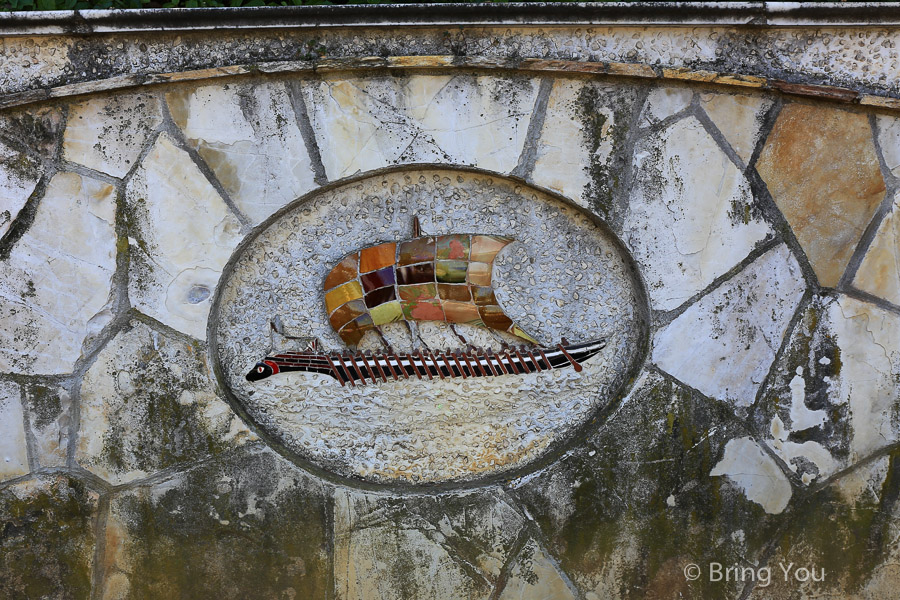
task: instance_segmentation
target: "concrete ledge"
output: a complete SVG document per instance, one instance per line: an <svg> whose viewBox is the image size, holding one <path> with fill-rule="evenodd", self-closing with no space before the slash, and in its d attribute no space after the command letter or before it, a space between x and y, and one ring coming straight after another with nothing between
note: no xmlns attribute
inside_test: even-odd
<svg viewBox="0 0 900 600"><path fill-rule="evenodd" d="M516 3L509 4L369 5L228 8L107 10L0 13L0 36L17 36L228 29L280 29L358 27L459 26L567 26L636 25L686 27L691 26L814 27L823 26L856 27L897 26L900 22L900 3L865 2L861 3L822 2L818 3L744 2L611 2L607 3Z"/></svg>

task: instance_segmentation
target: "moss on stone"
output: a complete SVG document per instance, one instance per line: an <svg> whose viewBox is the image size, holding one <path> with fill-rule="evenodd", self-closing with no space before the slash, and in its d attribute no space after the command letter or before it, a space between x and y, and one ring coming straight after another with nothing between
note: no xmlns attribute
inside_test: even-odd
<svg viewBox="0 0 900 600"><path fill-rule="evenodd" d="M98 500L77 480L65 476L31 483L25 483L0 491L0 598L18 598L87 599L90 594L94 534L92 528Z"/></svg>

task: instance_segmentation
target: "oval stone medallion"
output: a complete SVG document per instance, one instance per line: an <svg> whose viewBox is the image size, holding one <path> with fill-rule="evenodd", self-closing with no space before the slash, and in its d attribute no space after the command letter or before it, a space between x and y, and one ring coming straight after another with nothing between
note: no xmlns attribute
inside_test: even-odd
<svg viewBox="0 0 900 600"><path fill-rule="evenodd" d="M271 217L238 247L220 282L210 320L211 351L219 380L235 407L271 445L298 462L313 465L346 479L378 484L464 484L492 475L521 473L537 459L563 447L586 423L618 400L646 345L646 298L630 256L606 226L578 208L550 194L492 175L462 170L409 168L373 175L314 192ZM354 386L322 373L282 372L258 381L247 381L248 370L269 354L302 349L314 338L322 351L349 350L329 323L323 283L330 270L346 255L376 244L414 238L413 217L421 222L421 235L478 234L513 238L496 256L493 266L493 292L504 313L545 348L554 348L565 337L570 345L603 337L607 346L581 366L489 377L401 378ZM383 354L388 343L395 353L465 349L467 345L502 352L504 342L520 347L523 339L475 325L434 321L398 321L364 333L358 349Z"/></svg>

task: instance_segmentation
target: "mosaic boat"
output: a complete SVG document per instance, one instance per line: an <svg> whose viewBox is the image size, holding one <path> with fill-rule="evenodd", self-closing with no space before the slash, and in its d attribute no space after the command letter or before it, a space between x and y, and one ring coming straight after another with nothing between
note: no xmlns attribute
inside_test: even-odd
<svg viewBox="0 0 900 600"><path fill-rule="evenodd" d="M502 353L470 347L453 351L421 351L404 355L388 350L379 354L363 353L320 352L318 341L312 342L304 351L283 353L265 357L245 377L253 382L280 372L305 371L331 375L343 385L385 382L389 379L479 377L520 374L572 366L581 371L580 361L588 359L605 347L602 339L571 346L564 341L556 346L543 348L505 313L496 299L492 282L493 260L514 238L479 234L421 235L418 220L414 218L412 239L374 245L345 256L331 269L324 280L324 301L330 324L348 347L356 347L367 332L374 331L380 336L380 326L395 322L435 321L476 326L507 333L533 345L513 348L505 344Z"/></svg>
<svg viewBox="0 0 900 600"><path fill-rule="evenodd" d="M397 353L389 350L382 352L320 352L316 343L304 351L282 353L268 356L251 370L246 377L249 381L257 381L282 372L300 371L330 375L344 385L366 385L413 378L434 380L439 379L499 376L521 374L571 367L580 372L583 368L580 363L592 357L605 347L606 341L602 339L571 345L564 341L555 347L505 347L497 352L471 347L464 350L442 351L419 350L415 352Z"/></svg>

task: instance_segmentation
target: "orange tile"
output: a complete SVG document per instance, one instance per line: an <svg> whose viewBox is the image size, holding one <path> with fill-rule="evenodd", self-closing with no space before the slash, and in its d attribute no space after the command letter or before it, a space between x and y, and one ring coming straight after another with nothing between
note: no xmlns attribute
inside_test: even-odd
<svg viewBox="0 0 900 600"><path fill-rule="evenodd" d="M394 264L396 259L396 242L392 242L366 248L360 251L359 269L360 273L366 273L380 269Z"/></svg>

